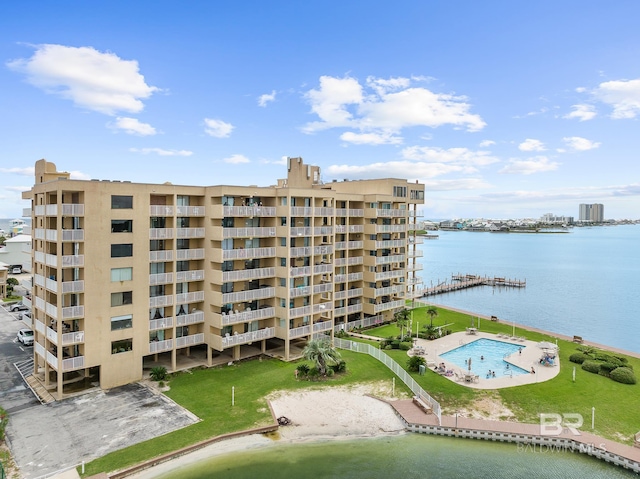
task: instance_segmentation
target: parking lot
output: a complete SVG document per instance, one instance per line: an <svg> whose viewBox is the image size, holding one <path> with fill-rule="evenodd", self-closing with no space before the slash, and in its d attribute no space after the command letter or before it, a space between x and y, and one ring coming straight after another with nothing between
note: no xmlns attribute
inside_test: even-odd
<svg viewBox="0 0 640 479"><path fill-rule="evenodd" d="M16 340L17 331L28 326L18 318L18 313L10 313L4 307L0 307L0 404L9 414L9 424L6 431L7 440L15 460L24 478L35 478L97 458L107 453L166 433L184 427L197 421L193 415L166 398L136 383L107 391L99 390L42 406L24 383L14 364L32 358L33 348L24 346Z"/></svg>

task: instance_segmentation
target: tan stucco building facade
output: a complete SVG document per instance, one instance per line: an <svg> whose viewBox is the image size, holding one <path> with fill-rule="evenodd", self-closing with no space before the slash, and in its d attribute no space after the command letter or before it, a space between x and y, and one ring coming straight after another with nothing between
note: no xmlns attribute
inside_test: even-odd
<svg viewBox="0 0 640 479"><path fill-rule="evenodd" d="M266 353L287 360L297 357L306 341L314 336L392 316L418 291L420 266L417 234L418 205L424 204L424 185L399 179L320 182L320 167L305 165L301 158L288 158L288 176L271 187L239 186L190 186L70 179L68 173L57 171L54 164L41 159L35 165L35 186L22 196L32 202L33 271L34 375L59 399L80 387L96 386L109 388L140 380L151 367L164 364L169 371L200 364L211 366Z"/></svg>

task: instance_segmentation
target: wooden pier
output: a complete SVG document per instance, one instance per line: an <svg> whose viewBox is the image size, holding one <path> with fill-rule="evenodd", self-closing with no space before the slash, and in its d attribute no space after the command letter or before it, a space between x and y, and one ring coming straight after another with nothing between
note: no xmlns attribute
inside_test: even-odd
<svg viewBox="0 0 640 479"><path fill-rule="evenodd" d="M493 277L465 274L467 275L457 274L451 276L451 281L444 281L434 286L432 286L421 291L423 297L431 296L455 291L477 286L510 287L521 288L526 286L526 280L519 280L500 277Z"/></svg>

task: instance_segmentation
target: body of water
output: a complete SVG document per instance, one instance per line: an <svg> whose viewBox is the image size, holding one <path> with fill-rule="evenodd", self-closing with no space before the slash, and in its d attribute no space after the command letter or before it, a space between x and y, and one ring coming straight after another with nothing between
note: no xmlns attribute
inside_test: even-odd
<svg viewBox="0 0 640 479"><path fill-rule="evenodd" d="M632 473L581 454L530 446L431 436L418 434L404 435L366 439L298 444L276 444L260 449L234 453L208 459L159 477L163 479L206 479L213 478L236 479L246 478L315 479L334 478L357 479L386 479L393 477L408 479L443 479L469 477L502 479L507 478L512 479L537 477L567 479L583 479L587 477L610 478L638 477Z"/></svg>
<svg viewBox="0 0 640 479"><path fill-rule="evenodd" d="M457 273L496 276L528 281L525 289L483 286L426 298L428 302L461 309L484 315L496 315L503 321L530 326L570 336L578 335L588 340L640 353L640 324L637 320L640 302L640 225L572 228L568 233L550 234L530 234L439 231L437 240L426 240L422 246L424 252L422 276L426 287L435 285Z"/></svg>

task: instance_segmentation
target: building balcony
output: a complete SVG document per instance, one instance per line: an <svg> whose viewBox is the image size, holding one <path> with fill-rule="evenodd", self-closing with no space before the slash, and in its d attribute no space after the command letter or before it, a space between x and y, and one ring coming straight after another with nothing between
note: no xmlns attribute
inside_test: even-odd
<svg viewBox="0 0 640 479"><path fill-rule="evenodd" d="M64 359L62 361L62 372L66 372L85 368L85 356L76 356L76 357Z"/></svg>
<svg viewBox="0 0 640 479"><path fill-rule="evenodd" d="M309 227L291 227L290 230L290 236L294 237L307 236L311 236L312 234L313 228Z"/></svg>
<svg viewBox="0 0 640 479"><path fill-rule="evenodd" d="M177 326L182 326L201 323L204 322L204 311L195 311L185 315L179 315L175 317Z"/></svg>
<svg viewBox="0 0 640 479"><path fill-rule="evenodd" d="M174 299L172 295L165 295L161 296L149 297L149 306L150 308L170 306L173 305L173 299Z"/></svg>
<svg viewBox="0 0 640 479"><path fill-rule="evenodd" d="M76 319L84 317L84 306L72 306L68 307L62 307L62 319Z"/></svg>
<svg viewBox="0 0 640 479"><path fill-rule="evenodd" d="M65 255L61 257L62 259L62 268L69 267L84 267L84 255Z"/></svg>
<svg viewBox="0 0 640 479"><path fill-rule="evenodd" d="M346 310L346 314L350 314L360 312L363 310L363 305L362 303L358 303L356 304L347 306Z"/></svg>
<svg viewBox="0 0 640 479"><path fill-rule="evenodd" d="M287 331L290 333L288 335L289 339L293 339L311 335L311 325L306 325L301 327L293 328Z"/></svg>
<svg viewBox="0 0 640 479"><path fill-rule="evenodd" d="M324 303L314 304L312 308L312 312L313 314L324 313L328 313L328 312L333 310L333 304L329 302Z"/></svg>
<svg viewBox="0 0 640 479"><path fill-rule="evenodd" d="M294 308L290 308L288 311L288 318L291 319L309 315L311 314L312 309L311 305L307 305L307 306L298 307Z"/></svg>
<svg viewBox="0 0 640 479"><path fill-rule="evenodd" d="M402 240L398 239L400 240L391 240L375 241L375 249L394 248L405 247L407 244L406 240L402 239Z"/></svg>
<svg viewBox="0 0 640 479"><path fill-rule="evenodd" d="M327 273L331 273L335 270L332 264L320 264L318 265L314 265L313 269L313 273L314 275Z"/></svg>
<svg viewBox="0 0 640 479"><path fill-rule="evenodd" d="M376 273L375 272L374 281L380 281L388 279L397 278L404 278L406 275L406 271L402 269L400 270L388 271Z"/></svg>
<svg viewBox="0 0 640 479"><path fill-rule="evenodd" d="M271 318L275 316L275 307L266 307L255 310L249 310L241 312L232 312L219 314L214 314L213 326L220 328L226 326Z"/></svg>
<svg viewBox="0 0 640 479"><path fill-rule="evenodd" d="M227 217L276 217L276 207L271 207L259 206L253 205L255 206L223 206L222 212L222 216Z"/></svg>
<svg viewBox="0 0 640 479"><path fill-rule="evenodd" d="M364 215L364 209L335 209L335 216L344 217L363 217Z"/></svg>
<svg viewBox="0 0 640 479"><path fill-rule="evenodd" d="M408 213L408 209L374 209L367 212L372 214L372 217L383 217L388 218L392 217L395 218L406 217Z"/></svg>
<svg viewBox="0 0 640 479"><path fill-rule="evenodd" d="M62 216L80 217L84 216L84 204L62 204L61 207ZM35 208L35 216L58 216L58 204L50 204L48 205L37 205Z"/></svg>
<svg viewBox="0 0 640 479"><path fill-rule="evenodd" d="M264 287L258 289L234 292L230 293L222 293L222 303L224 304L246 302L263 299L271 298L275 297L275 287Z"/></svg>
<svg viewBox="0 0 640 479"><path fill-rule="evenodd" d="M62 333L62 346L66 346L71 345L84 343L84 331L76 331L74 332Z"/></svg>
<svg viewBox="0 0 640 479"><path fill-rule="evenodd" d="M419 263L415 263L413 264L409 264L406 269L407 271L411 271L410 272L423 270L423 265Z"/></svg>
<svg viewBox="0 0 640 479"><path fill-rule="evenodd" d="M396 225L370 225L374 227L374 233L384 233L403 232L407 232L407 224L398 224Z"/></svg>
<svg viewBox="0 0 640 479"><path fill-rule="evenodd" d="M343 274L335 275L335 278L334 276L335 283L342 283L354 281L358 281L363 279L363 272L358 272L356 273Z"/></svg>
<svg viewBox="0 0 640 479"><path fill-rule="evenodd" d="M180 348L199 344L204 343L204 333L200 333L196 334L190 335L176 338L175 343L176 341L176 348Z"/></svg>
<svg viewBox="0 0 640 479"><path fill-rule="evenodd" d="M309 266L304 266L302 267L294 267L290 269L290 277L296 277L307 276L311 275L311 267Z"/></svg>
<svg viewBox="0 0 640 479"><path fill-rule="evenodd" d="M222 282L229 282L251 280L258 279L275 277L275 267L268 267L266 268L260 268L245 270L231 271L227 271L222 273Z"/></svg>
<svg viewBox="0 0 640 479"><path fill-rule="evenodd" d="M405 305L405 300L395 300L397 301L392 301L385 303L379 304L375 304L374 307L374 312L377 313L384 311L400 308L403 308Z"/></svg>
<svg viewBox="0 0 640 479"><path fill-rule="evenodd" d="M149 330L152 331L164 329L173 327L174 322L173 317L167 317L165 318L153 319L149 321Z"/></svg>
<svg viewBox="0 0 640 479"><path fill-rule="evenodd" d="M327 320L329 321L325 321L314 323L313 326L313 332L316 333L320 333L325 331L329 331L333 329L333 321Z"/></svg>
<svg viewBox="0 0 640 479"><path fill-rule="evenodd" d="M333 287L332 283L325 283L323 284L314 285L313 288L313 293L316 294L320 294L333 291Z"/></svg>
<svg viewBox="0 0 640 479"><path fill-rule="evenodd" d="M291 206L290 208L290 212L291 216L298 217L308 217L313 216L314 207L301 207Z"/></svg>
<svg viewBox="0 0 640 479"><path fill-rule="evenodd" d="M238 345L246 344L275 337L275 328L271 327L240 334L229 335L224 337L214 336L213 340L215 349L222 349ZM221 348L216 348L216 343L220 344Z"/></svg>
<svg viewBox="0 0 640 479"><path fill-rule="evenodd" d="M205 228L197 227L199 228L176 228L176 238L184 239L185 238L205 238Z"/></svg>
<svg viewBox="0 0 640 479"><path fill-rule="evenodd" d="M30 208L23 208L22 215L22 217L28 218L32 216L32 209Z"/></svg>
<svg viewBox="0 0 640 479"><path fill-rule="evenodd" d="M155 274L149 274L149 285L159 285L173 283L173 273L159 273Z"/></svg>
<svg viewBox="0 0 640 479"><path fill-rule="evenodd" d="M223 228L223 238L251 238L274 237L276 234L276 227L247 227L245 228Z"/></svg>
<svg viewBox="0 0 640 479"><path fill-rule="evenodd" d="M191 271L186 271L176 272L176 282L185 282L200 281L204 280L205 273L204 270L193 270Z"/></svg>
<svg viewBox="0 0 640 479"><path fill-rule="evenodd" d="M347 258L335 258L333 262L335 267L346 266L347 264Z"/></svg>
<svg viewBox="0 0 640 479"><path fill-rule="evenodd" d="M335 232L338 233L360 233L364 232L364 225L336 225L335 228Z"/></svg>
<svg viewBox="0 0 640 479"><path fill-rule="evenodd" d="M330 207L314 207L313 209L313 213L315 216L328 217L334 216L334 208Z"/></svg>
<svg viewBox="0 0 640 479"><path fill-rule="evenodd" d="M289 294L290 298L294 298L298 297L307 296L311 294L311 287L309 286L298 286L300 287L290 288L289 290Z"/></svg>
<svg viewBox="0 0 640 479"><path fill-rule="evenodd" d="M32 302L30 298L26 296L23 296L21 302L30 309L32 309Z"/></svg>
<svg viewBox="0 0 640 479"><path fill-rule="evenodd" d="M201 217L205 216L205 206L175 206L177 217Z"/></svg>
<svg viewBox="0 0 640 479"><path fill-rule="evenodd" d="M374 288L374 297L378 297L383 296L395 294L404 294L405 290L405 285L397 285L393 286L379 288Z"/></svg>
<svg viewBox="0 0 640 479"><path fill-rule="evenodd" d="M416 249L414 250L409 250L407 254L410 257L423 257L423 251L421 250Z"/></svg>
<svg viewBox="0 0 640 479"><path fill-rule="evenodd" d="M180 261L187 260L195 260L204 259L205 256L205 252L204 248L198 248L196 249L185 249L176 251L176 260Z"/></svg>
<svg viewBox="0 0 640 479"><path fill-rule="evenodd" d="M323 226L319 227L314 227L313 229L313 233L315 236L326 235L332 235L333 233L333 227L331 226Z"/></svg>
<svg viewBox="0 0 640 479"><path fill-rule="evenodd" d="M344 316L346 313L346 307L337 307L339 308L334 308L334 317Z"/></svg>
<svg viewBox="0 0 640 479"><path fill-rule="evenodd" d="M152 217L169 217L174 216L174 207L170 205L150 205L149 215Z"/></svg>
<svg viewBox="0 0 640 479"><path fill-rule="evenodd" d="M163 352L167 351L171 351L173 348L173 339L170 339L162 341L151 341L149 344L149 353L151 354Z"/></svg>
<svg viewBox="0 0 640 479"><path fill-rule="evenodd" d="M276 253L276 247L264 247L262 248L232 249L230 250L222 250L222 260L250 259L263 258L275 257ZM221 250L218 250L213 253L217 253Z"/></svg>
<svg viewBox="0 0 640 479"><path fill-rule="evenodd" d="M174 236L174 228L150 228L149 231L149 239L172 239Z"/></svg>
<svg viewBox="0 0 640 479"><path fill-rule="evenodd" d="M321 246L315 246L313 249L313 254L316 255L324 255L333 253L333 246L329 245L323 245Z"/></svg>
<svg viewBox="0 0 640 479"><path fill-rule="evenodd" d="M347 264L350 266L363 264L364 259L363 258L362 256L356 256L354 257L349 257L347 261Z"/></svg>
<svg viewBox="0 0 640 479"><path fill-rule="evenodd" d="M401 254L401 255L378 256L376 257L366 257L370 261L366 261L367 264L371 264L371 259L375 259L374 260L373 264L378 265L383 265L387 264L400 263L406 261L405 255Z"/></svg>
<svg viewBox="0 0 640 479"><path fill-rule="evenodd" d="M193 291L195 292L180 293L175 295L176 297L176 304L184 304L204 301L204 291Z"/></svg>
<svg viewBox="0 0 640 479"><path fill-rule="evenodd" d="M149 255L149 262L162 262L173 261L174 252L171 250L163 250L161 251L151 251ZM191 251L189 250L180 250L183 251Z"/></svg>
<svg viewBox="0 0 640 479"><path fill-rule="evenodd" d="M310 256L312 248L310 247L293 247L291 248L290 249L290 256L293 258Z"/></svg>

